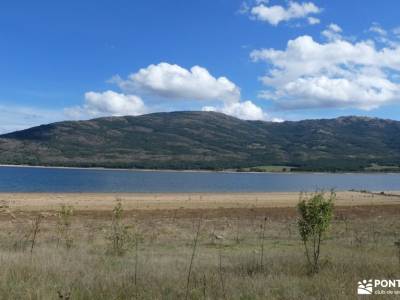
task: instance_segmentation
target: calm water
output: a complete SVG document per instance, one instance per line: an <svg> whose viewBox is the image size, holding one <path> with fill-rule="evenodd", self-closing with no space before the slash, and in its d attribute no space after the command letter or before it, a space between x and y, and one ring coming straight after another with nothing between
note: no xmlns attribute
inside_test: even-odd
<svg viewBox="0 0 400 300"><path fill-rule="evenodd" d="M226 173L204 172L153 172L118 170L92 170L70 169L58 169L7 167L0 167L0 192L258 192L281 191L299 191L314 190L318 188L342 190L356 189L375 190L400 190L400 174L287 174L265 173Z"/></svg>

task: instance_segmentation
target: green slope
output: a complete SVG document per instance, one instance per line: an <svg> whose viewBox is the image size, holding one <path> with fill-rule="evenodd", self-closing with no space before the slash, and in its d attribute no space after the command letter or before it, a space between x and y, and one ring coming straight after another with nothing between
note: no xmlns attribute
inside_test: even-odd
<svg viewBox="0 0 400 300"><path fill-rule="evenodd" d="M240 168L271 165L295 166L297 170L362 170L372 164L389 166L400 165L400 122L389 120L355 117L344 117L332 119L277 123L256 121L245 121L214 112L174 112L170 113L157 113L134 117L133 116L100 118L87 121L69 121L40 126L0 136L0 164L18 164L99 167L198 169Z"/></svg>

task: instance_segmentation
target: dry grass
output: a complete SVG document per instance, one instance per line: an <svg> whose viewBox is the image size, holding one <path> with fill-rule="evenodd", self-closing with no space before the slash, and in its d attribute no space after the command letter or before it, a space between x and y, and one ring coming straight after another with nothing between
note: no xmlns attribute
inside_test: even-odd
<svg viewBox="0 0 400 300"><path fill-rule="evenodd" d="M132 246L123 256L111 255L108 250L108 237L112 229L112 211L75 210L71 220L70 233L73 237L73 247L57 246L58 236L56 211L45 211L32 255L30 255L30 243L31 221L36 212L14 210L12 206L3 210L1 214L0 253L0 299L67 299L69 294L71 299L185 299L189 263L193 254L193 239L197 233L199 215L202 219L195 253L192 263L188 292L188 299L356 299L356 282L365 278L400 278L400 269L395 242L399 239L400 221L400 205L369 206L337 207L335 220L322 249L322 268L320 274L309 276L301 242L296 229L296 212L294 208L239 208L148 210L129 210L124 212L126 229L139 236L139 247ZM260 236L265 236L261 244Z"/></svg>

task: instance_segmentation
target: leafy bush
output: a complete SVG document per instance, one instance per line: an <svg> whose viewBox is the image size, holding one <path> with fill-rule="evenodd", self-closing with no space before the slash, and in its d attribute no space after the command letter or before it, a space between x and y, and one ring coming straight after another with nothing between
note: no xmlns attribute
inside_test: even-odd
<svg viewBox="0 0 400 300"><path fill-rule="evenodd" d="M317 273L319 270L320 247L323 237L331 222L333 215L333 203L336 197L335 191L331 191L329 195L327 195L323 192L317 192L309 197L308 197L301 193L298 209L300 216L298 222L299 233L304 244L307 261L311 269L311 273Z"/></svg>

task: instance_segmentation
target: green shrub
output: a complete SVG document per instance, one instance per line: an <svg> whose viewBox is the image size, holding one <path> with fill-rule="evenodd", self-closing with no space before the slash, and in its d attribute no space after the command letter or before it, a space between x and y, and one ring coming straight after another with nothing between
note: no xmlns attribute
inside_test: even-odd
<svg viewBox="0 0 400 300"><path fill-rule="evenodd" d="M317 192L308 197L301 193L298 209L300 215L298 223L299 232L305 248L306 257L312 273L317 273L320 267L319 263L320 253L320 248L323 237L331 222L333 215L333 203L336 197L337 196L332 190L328 196L323 192Z"/></svg>

